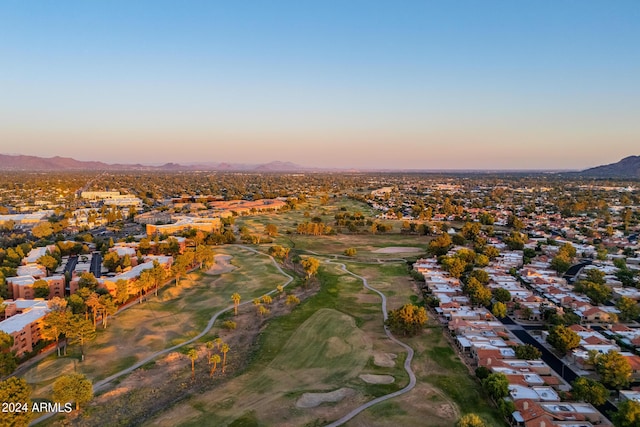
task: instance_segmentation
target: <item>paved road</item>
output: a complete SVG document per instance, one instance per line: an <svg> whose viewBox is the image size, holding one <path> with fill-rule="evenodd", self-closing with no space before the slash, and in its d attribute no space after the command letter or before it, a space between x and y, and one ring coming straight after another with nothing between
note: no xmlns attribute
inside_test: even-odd
<svg viewBox="0 0 640 427"><path fill-rule="evenodd" d="M414 350L410 347L397 339L393 336L385 324L384 329L389 339L401 346L407 351L407 357L404 363L404 368L410 379L409 384L402 389L387 395L381 396L366 403L356 408L341 418L326 426L329 427L335 427L340 426L350 420L363 411L379 403L406 393L414 388L416 384L416 378L414 373L411 368L411 364L414 354ZM361 280L366 288L380 295L382 299L382 307L383 317L386 323L388 315L386 305L386 297L383 293L372 287L368 284L367 279L348 270L345 265L328 259L326 262L341 266L342 270L355 277Z"/></svg>
<svg viewBox="0 0 640 427"><path fill-rule="evenodd" d="M233 304L215 313L210 319L206 326L199 334L183 343L179 344L152 354L140 361L129 367L93 384L94 394L103 389L111 382L116 379L129 374L142 366L158 357L179 349L196 341L208 333L219 316L226 312L234 309ZM285 287L293 281L293 277L283 271L274 258L268 255L249 247L238 245L257 254L269 257L278 270L288 279L282 286ZM30 425L35 425L57 414L49 413L31 422ZM252 304L252 299L240 304L240 306L248 304ZM276 293L278 289L275 289L266 294L269 295Z"/></svg>
<svg viewBox="0 0 640 427"><path fill-rule="evenodd" d="M562 277L570 284L574 282L584 267L592 264L592 260L586 260L581 262L570 267L565 273Z"/></svg>
<svg viewBox="0 0 640 427"><path fill-rule="evenodd" d="M528 331L520 329L522 330L512 330L511 332L519 338L523 343L533 345L541 351L543 361L547 363L551 368L567 382L571 383L577 379L580 376L576 373L545 346L539 342L528 333ZM611 412L617 412L617 408L608 400L604 405L596 406L597 409L604 415L608 417Z"/></svg>
<svg viewBox="0 0 640 427"><path fill-rule="evenodd" d="M97 252L93 252L91 260L90 271L96 278L100 278L101 276L102 260L102 256L100 252L96 251Z"/></svg>
<svg viewBox="0 0 640 427"><path fill-rule="evenodd" d="M66 264L64 268L64 273L69 273L71 274L73 272L78 261L78 256L76 255L70 255L68 259Z"/></svg>

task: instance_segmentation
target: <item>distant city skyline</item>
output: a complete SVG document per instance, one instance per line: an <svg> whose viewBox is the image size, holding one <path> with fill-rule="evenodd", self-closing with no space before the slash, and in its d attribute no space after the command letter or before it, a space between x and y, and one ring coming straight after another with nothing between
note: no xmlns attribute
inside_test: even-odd
<svg viewBox="0 0 640 427"><path fill-rule="evenodd" d="M417 1L229 2L187 1L33 2L1 2L0 8L0 152L48 157L59 156L113 163L193 163L202 162L265 163L276 160L323 168L453 170L584 169L640 154L640 57L638 53L640 1L565 1L510 2L502 1Z"/></svg>

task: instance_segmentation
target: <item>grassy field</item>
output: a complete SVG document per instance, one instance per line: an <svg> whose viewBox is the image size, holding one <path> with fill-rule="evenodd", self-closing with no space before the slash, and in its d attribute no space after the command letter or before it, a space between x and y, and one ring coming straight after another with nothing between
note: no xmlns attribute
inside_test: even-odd
<svg viewBox="0 0 640 427"><path fill-rule="evenodd" d="M322 287L318 293L307 300L288 315L272 319L260 336L248 371L215 390L192 399L155 418L149 425L171 425L178 420L188 420L182 425L231 425L239 414L249 414L265 425L302 425L319 420L335 419L352 407L369 399L398 389L406 385L408 378L401 366L404 355L399 347L384 337L378 298L362 287L361 281L343 272L335 266L325 264L321 270ZM306 409L297 408L295 402L305 392L331 391L342 387L356 389L356 395L343 402ZM393 367L381 368L372 364L373 352L391 352L400 356ZM393 375L396 383L389 385L367 384L357 377L364 373ZM242 396L231 400L228 396Z"/></svg>
<svg viewBox="0 0 640 427"><path fill-rule="evenodd" d="M179 287L171 284L160 290L158 298L150 294L148 300L117 314L106 329L99 329L97 339L86 346L86 360L79 363L79 348L70 346L67 357L59 359L54 355L29 369L24 376L34 389L34 397L50 397L50 386L55 378L50 367L61 372L75 370L84 374L94 381L104 378L129 366L155 352L183 342L199 333L214 313L233 304L229 297L235 292L239 292L245 301L258 297L284 283L285 279L273 265L268 257L237 247L216 248L216 252L233 256L230 262L238 268L233 271L219 276L213 276L196 272L181 280Z"/></svg>
<svg viewBox="0 0 640 427"><path fill-rule="evenodd" d="M403 366L407 353L384 335L380 296L362 287L362 281L326 260L336 258L388 297L388 310L421 300L418 289L409 275L407 262L383 262L398 258L415 259L422 253L379 253L379 248L406 247L425 249L430 238L414 235L366 233L330 236L298 236L287 232L295 229L295 224L319 216L329 225L340 208L371 214L369 206L347 199L335 199L324 207L315 201L301 205L299 210L236 218L236 226L249 228L253 233L262 233L266 223L275 223L281 232L274 241L293 248L293 254L318 253L323 262L318 274L320 285L317 292L306 291L302 279L296 280L297 291L310 295L298 306L277 312L265 320L258 317L253 306L242 307L240 316L225 315L201 343L220 335L231 344L231 370L211 381L201 353L197 363L198 381L189 383L190 365L184 354L163 358L114 385L114 389L97 398L93 410L96 418L99 406L114 405L108 412L116 414L108 425L144 424L150 426L320 426L334 420L367 401L400 389L409 382ZM88 349L88 360L76 368L96 380L123 368L152 352L186 340L202 329L212 313L231 305L230 294L240 292L243 302L258 297L286 281L268 259L237 246L224 246L215 252L231 255L235 270L216 276L197 273L182 281L181 286L164 288L160 296L119 315ZM491 425L502 425L495 411L482 396L480 388L448 344L439 325L432 324L422 336L403 340L417 351L412 365L419 383L411 392L368 409L349 422L348 426L386 426L411 425L452 426L461 413L476 412ZM41 395L45 395L56 370L73 370L73 358L64 359L68 364L52 358L25 375ZM353 392L341 401L306 409L295 405L303 394L333 391L345 387ZM149 410L154 393L161 393L162 387L174 390L177 397ZM396 380L390 384L370 384L359 378L363 374L390 375ZM228 317L239 323L237 331L222 331L219 324ZM345 248L356 247L357 255L351 259L341 256ZM374 363L378 358L391 361L386 367ZM126 410L138 404L134 419ZM262 244L261 250L266 251L271 244Z"/></svg>

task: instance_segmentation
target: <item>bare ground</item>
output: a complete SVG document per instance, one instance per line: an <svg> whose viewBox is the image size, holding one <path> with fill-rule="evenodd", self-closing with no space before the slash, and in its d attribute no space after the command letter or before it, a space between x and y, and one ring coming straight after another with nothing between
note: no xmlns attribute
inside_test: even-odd
<svg viewBox="0 0 640 427"><path fill-rule="evenodd" d="M220 331L220 337L232 348L227 355L227 371L223 374L219 365L212 379L209 375L211 366L207 364L207 349L202 345L198 346L198 358L195 363L195 380L191 380L191 362L184 354L177 352L171 353L135 371L120 382L114 382L113 387L98 396L84 409L78 414L72 414L53 425L92 426L99 425L104 427L117 426L140 425L161 412L158 425L173 426L198 414L192 407L178 404L194 396L213 391L234 377L246 367L251 349L266 320L258 316L254 307L248 305L242 307L238 314L231 319L237 323L237 329L233 331ZM293 308L285 304L284 298L275 297L271 309L270 317L288 313ZM295 294L302 300L317 292L319 284L313 283L305 288L296 290ZM191 410L165 411L176 406Z"/></svg>
<svg viewBox="0 0 640 427"><path fill-rule="evenodd" d="M354 390L350 388L341 388L339 389L325 393L305 393L296 401L296 406L300 408L313 408L321 405L324 403L335 403L340 401L349 396L354 395Z"/></svg>
<svg viewBox="0 0 640 427"><path fill-rule="evenodd" d="M382 248L375 250L371 251L374 253L392 254L395 253L417 253L424 252L424 249L417 247L384 247L386 248Z"/></svg>
<svg viewBox="0 0 640 427"><path fill-rule="evenodd" d="M370 384L390 384L396 381L393 376L389 375L364 374L362 374L358 377L363 381Z"/></svg>
<svg viewBox="0 0 640 427"><path fill-rule="evenodd" d="M206 272L206 274L211 275L217 275L233 271L236 267L231 264L230 261L232 259L232 255L216 254L214 258L215 265Z"/></svg>
<svg viewBox="0 0 640 427"><path fill-rule="evenodd" d="M397 357L397 355L392 353L374 352L373 356L375 365L381 367L395 367L395 360Z"/></svg>

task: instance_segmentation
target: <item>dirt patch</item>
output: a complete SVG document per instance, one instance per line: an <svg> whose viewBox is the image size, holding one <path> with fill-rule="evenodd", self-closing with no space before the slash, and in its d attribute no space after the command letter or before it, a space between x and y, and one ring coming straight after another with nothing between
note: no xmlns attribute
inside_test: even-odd
<svg viewBox="0 0 640 427"><path fill-rule="evenodd" d="M326 356L330 358L336 357L348 353L351 349L351 345L340 338L335 336L328 339L327 343L327 347Z"/></svg>
<svg viewBox="0 0 640 427"><path fill-rule="evenodd" d="M340 388L340 389L325 393L305 393L300 397L296 403L296 406L300 408L313 408L325 403L334 403L339 402L343 399L354 394L354 390L349 388Z"/></svg>
<svg viewBox="0 0 640 427"><path fill-rule="evenodd" d="M393 353L376 352L373 354L374 358L374 365L381 367L388 367L390 368L395 366L395 360L397 357L397 355Z"/></svg>
<svg viewBox="0 0 640 427"><path fill-rule="evenodd" d="M419 253L424 252L424 249L416 247L384 247L386 248L382 248L372 251L374 253L382 253L386 254L401 253Z"/></svg>
<svg viewBox="0 0 640 427"><path fill-rule="evenodd" d="M396 381L393 376L387 375L362 374L358 377L365 382L371 384L390 384Z"/></svg>
<svg viewBox="0 0 640 427"><path fill-rule="evenodd" d="M437 411L437 415L442 418L449 419L455 419L457 418L457 414L455 410L450 403L443 403L438 406Z"/></svg>
<svg viewBox="0 0 640 427"><path fill-rule="evenodd" d="M236 267L230 264L230 260L233 259L231 255L216 254L214 258L215 264L212 268L207 271L206 270L206 274L211 275L217 275L233 271Z"/></svg>

